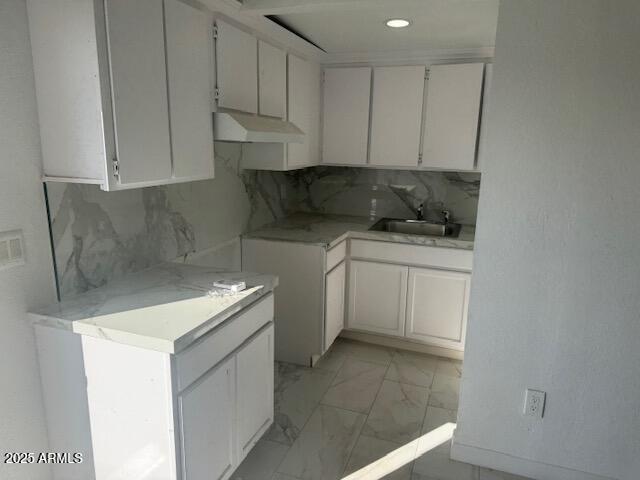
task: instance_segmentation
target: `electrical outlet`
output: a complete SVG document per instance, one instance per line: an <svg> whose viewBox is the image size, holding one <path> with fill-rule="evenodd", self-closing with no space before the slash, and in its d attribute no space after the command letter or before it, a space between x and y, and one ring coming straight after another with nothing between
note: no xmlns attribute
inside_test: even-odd
<svg viewBox="0 0 640 480"><path fill-rule="evenodd" d="M535 417L540 419L543 417L546 397L546 393L538 390L527 389L525 396L524 409L523 414L526 416L530 416Z"/></svg>

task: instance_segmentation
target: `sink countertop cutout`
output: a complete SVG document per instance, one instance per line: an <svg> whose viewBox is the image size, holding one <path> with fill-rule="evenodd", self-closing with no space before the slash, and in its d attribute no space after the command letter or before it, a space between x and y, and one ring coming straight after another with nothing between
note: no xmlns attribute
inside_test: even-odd
<svg viewBox="0 0 640 480"><path fill-rule="evenodd" d="M380 219L365 217L340 215L305 213L296 213L276 222L243 235L243 238L289 241L321 245L330 248L347 238L383 241L398 243L460 249L473 250L475 226L463 225L457 238L407 234L391 232L368 230Z"/></svg>

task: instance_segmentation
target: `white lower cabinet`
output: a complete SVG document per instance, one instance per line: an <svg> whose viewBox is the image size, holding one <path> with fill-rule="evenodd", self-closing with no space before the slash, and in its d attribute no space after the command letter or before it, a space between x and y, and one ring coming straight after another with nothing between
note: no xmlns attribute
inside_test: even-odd
<svg viewBox="0 0 640 480"><path fill-rule="evenodd" d="M326 274L325 299L325 351L331 346L344 327L345 299L346 273L346 263L343 261Z"/></svg>
<svg viewBox="0 0 640 480"><path fill-rule="evenodd" d="M210 372L180 395L178 399L183 466L182 479L187 480L209 479L220 480L230 473L236 463L234 443L234 411L236 403L235 372L235 358L231 358L214 370Z"/></svg>
<svg viewBox="0 0 640 480"><path fill-rule="evenodd" d="M49 423L51 451L67 451L70 445L84 456L82 464L58 464L53 467L53 479L59 480L147 479L160 480L227 480L273 422L274 410L273 380L274 296L269 293L176 353L148 349L39 325L36 330ZM184 315L190 314L186 305Z"/></svg>
<svg viewBox="0 0 640 480"><path fill-rule="evenodd" d="M404 336L407 286L408 267L399 265L354 260L350 262L349 280L349 328L399 336Z"/></svg>
<svg viewBox="0 0 640 480"><path fill-rule="evenodd" d="M241 459L251 450L262 434L272 424L274 412L273 403L274 397L273 350L273 326L263 331L238 352L236 365L238 418L237 431L238 449Z"/></svg>
<svg viewBox="0 0 640 480"><path fill-rule="evenodd" d="M355 239L350 244L347 328L364 332L399 337L431 346L451 350L464 351L473 252L469 250L434 247Z"/></svg>
<svg viewBox="0 0 640 480"><path fill-rule="evenodd" d="M406 323L406 337L424 341L439 346L456 349L461 349L464 343L469 295L470 281L470 273L448 271L426 268L410 268L409 272Z"/></svg>

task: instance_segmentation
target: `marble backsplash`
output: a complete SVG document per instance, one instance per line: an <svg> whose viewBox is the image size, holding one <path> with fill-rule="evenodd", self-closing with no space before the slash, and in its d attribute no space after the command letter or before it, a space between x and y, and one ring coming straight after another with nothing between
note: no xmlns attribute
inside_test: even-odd
<svg viewBox="0 0 640 480"><path fill-rule="evenodd" d="M318 167L290 172L253 171L239 169L241 149L238 144L216 143L216 178L211 180L114 192L103 192L97 186L59 183L48 183L47 188L59 289L62 298L103 285L113 278L174 259L231 269L240 269L240 234L260 227L296 211L343 214L376 217L386 216L413 217L420 202L425 202L425 216L437 220L443 207L451 210L454 220L467 224L475 224L480 176L476 174L382 170L335 167Z"/></svg>
<svg viewBox="0 0 640 480"><path fill-rule="evenodd" d="M446 209L451 212L453 221L475 226L480 182L480 173L466 173L411 171L338 167L316 167L292 172L286 175L290 176L289 184L295 195L295 201L289 200L289 204L294 203L297 211L376 217L415 218L419 204L424 204L424 214L427 219L442 221L442 211Z"/></svg>

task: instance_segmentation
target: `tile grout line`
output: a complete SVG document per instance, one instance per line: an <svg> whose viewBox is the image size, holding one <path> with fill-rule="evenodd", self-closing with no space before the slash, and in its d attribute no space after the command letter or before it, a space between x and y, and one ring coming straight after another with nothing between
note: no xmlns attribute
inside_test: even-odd
<svg viewBox="0 0 640 480"><path fill-rule="evenodd" d="M337 376L339 370L334 372L330 372L329 370L321 370L324 372L328 372L333 373L333 375L326 389L323 391L311 412L300 429L298 435L288 447L288 448L282 459L278 464L272 476L272 478L278 473L290 476L299 480L298 477L296 477L287 473L281 472L279 470L290 451L302 433L304 429L321 404L321 400L324 396ZM308 369L313 372L313 367L303 367Z"/></svg>
<svg viewBox="0 0 640 480"><path fill-rule="evenodd" d="M390 367L397 353L397 349L394 349L390 360L386 367L385 372L383 376L375 396L366 415L365 419L361 427L357 437L345 463L345 465L342 474L343 477L351 459L354 450L359 441L362 436L362 431L366 425L374 405L380 393L380 391L385 380Z"/></svg>

